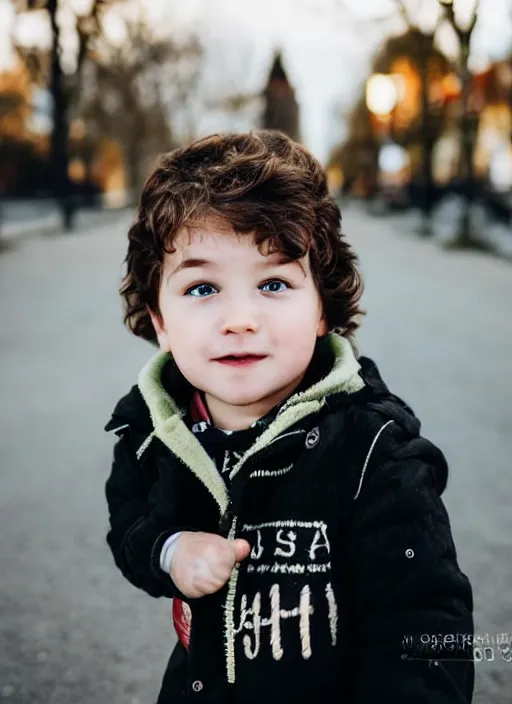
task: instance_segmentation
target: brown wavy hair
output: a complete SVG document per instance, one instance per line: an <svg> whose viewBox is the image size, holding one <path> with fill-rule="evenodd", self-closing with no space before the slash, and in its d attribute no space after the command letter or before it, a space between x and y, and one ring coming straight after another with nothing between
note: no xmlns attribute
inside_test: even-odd
<svg viewBox="0 0 512 704"><path fill-rule="evenodd" d="M164 155L146 182L141 195L137 216L128 233L129 244L125 260L126 272L120 291L126 303L124 322L134 334L155 343L156 335L148 310L160 315L158 300L164 254L173 251L173 240L180 229L208 217L221 218L240 234L252 234L261 253L264 244L268 253L278 251L296 260L309 252L312 275L321 298L328 329L348 337L357 349L353 335L359 326L358 317L366 314L358 307L364 286L358 268L358 258L342 235L340 210L329 193L324 172L319 163L303 146L277 131L264 130L243 134L215 134Z"/></svg>

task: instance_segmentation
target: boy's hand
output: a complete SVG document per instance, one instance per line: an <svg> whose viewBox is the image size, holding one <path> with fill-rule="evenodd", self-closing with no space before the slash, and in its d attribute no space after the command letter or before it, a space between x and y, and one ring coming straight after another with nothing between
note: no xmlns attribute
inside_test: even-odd
<svg viewBox="0 0 512 704"><path fill-rule="evenodd" d="M184 531L176 541L176 545L171 564L170 575L175 585L182 594L189 598L197 598L214 593L224 586L229 579L235 564L247 558L251 549L248 541L241 539L230 541L218 535L202 532L190 532Z"/></svg>

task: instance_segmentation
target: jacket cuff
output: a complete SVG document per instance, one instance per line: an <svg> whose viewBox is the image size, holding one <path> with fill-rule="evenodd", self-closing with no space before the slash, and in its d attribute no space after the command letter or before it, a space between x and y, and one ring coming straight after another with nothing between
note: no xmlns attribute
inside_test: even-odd
<svg viewBox="0 0 512 704"><path fill-rule="evenodd" d="M150 556L150 564L151 570L155 577L162 581L172 593L173 597L178 598L184 601L188 601L187 597L178 590L171 577L168 571L164 571L161 566L161 558L162 552L166 543L175 536L178 537L183 532L197 532L197 528L187 527L181 527L164 531L158 536L153 545Z"/></svg>
<svg viewBox="0 0 512 704"><path fill-rule="evenodd" d="M160 567L165 573L169 574L171 569L172 558L175 552L177 539L182 535L183 531L178 531L166 539L161 550L160 555Z"/></svg>

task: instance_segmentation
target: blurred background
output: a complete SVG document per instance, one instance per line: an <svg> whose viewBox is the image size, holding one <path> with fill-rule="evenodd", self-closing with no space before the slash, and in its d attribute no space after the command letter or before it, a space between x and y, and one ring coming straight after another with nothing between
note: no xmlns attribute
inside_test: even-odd
<svg viewBox="0 0 512 704"><path fill-rule="evenodd" d="M365 200L370 210L415 212L415 229L426 235L439 228L462 244L491 245L511 225L512 153L512 6L509 0L371 0L362 4L351 0L262 0L254 8L229 0L175 2L160 0L0 0L0 187L4 223L46 215L58 205L62 226L71 231L81 209L115 208L132 204L158 154L212 131L276 127L305 142L328 169L332 191ZM493 232L485 237L481 232L488 224Z"/></svg>
<svg viewBox="0 0 512 704"><path fill-rule="evenodd" d="M472 580L475 601L477 681L475 703L512 703L512 419L510 353L512 335L512 0L257 0L0 0L0 532L0 698L13 702L131 704L154 701L174 637L168 604L153 601L121 579L106 548L107 515L103 489L109 469L113 440L102 431L118 398L128 391L153 348L124 331L118 293L128 230L142 185L159 154L211 132L269 127L280 129L309 147L326 168L330 189L342 208L344 232L359 253L366 286L363 303L368 313L360 333L361 352L375 358L388 384L411 404L423 422L423 432L447 453L452 475L445 495L462 569Z"/></svg>

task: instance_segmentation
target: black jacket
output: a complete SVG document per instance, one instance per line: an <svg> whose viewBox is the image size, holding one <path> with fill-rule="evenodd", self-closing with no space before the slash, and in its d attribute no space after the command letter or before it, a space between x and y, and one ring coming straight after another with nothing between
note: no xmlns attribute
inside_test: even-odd
<svg viewBox="0 0 512 704"><path fill-rule="evenodd" d="M337 703L358 704L459 704L471 702L474 683L472 597L471 584L459 568L446 509L440 497L447 483L447 464L440 450L420 435L420 424L410 408L386 388L373 361L363 356L357 361L347 340L332 333L318 342L312 364L322 370L317 382L290 397L230 472L229 493L212 460L184 422L191 390L170 356L159 353L140 373L139 382L118 404L106 429L118 433L111 474L105 486L111 521L107 539L117 565L129 582L155 597L182 596L158 564L163 542L177 530L199 530L248 539L252 547L251 556L235 569L228 584L216 594L188 601L193 615L189 653L178 643L170 659L159 698L159 704L209 704Z"/></svg>

